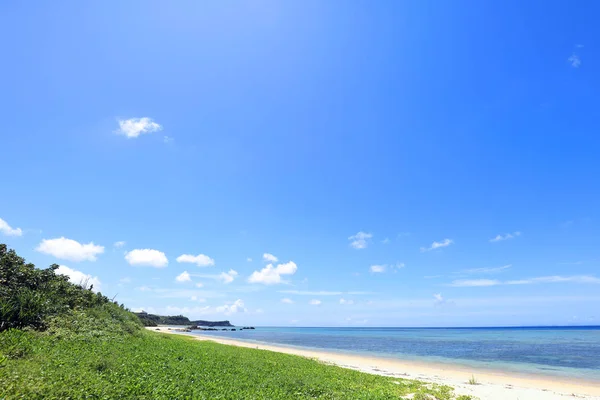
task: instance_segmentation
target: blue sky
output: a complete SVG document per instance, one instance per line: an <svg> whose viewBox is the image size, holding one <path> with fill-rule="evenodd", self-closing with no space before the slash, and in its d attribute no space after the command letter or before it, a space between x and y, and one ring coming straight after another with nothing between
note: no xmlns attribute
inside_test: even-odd
<svg viewBox="0 0 600 400"><path fill-rule="evenodd" d="M186 0L173 5L158 1L27 3L10 1L0 4L0 35L5 61L0 66L0 104L3 189L0 199L0 240L40 267L56 263L75 280L88 275L101 291L135 309L207 319L228 319L237 324L320 326L448 326L600 323L600 185L600 142L597 113L600 85L597 16L600 8L594 1L574 6L567 2L350 2L340 1L201 3Z"/></svg>

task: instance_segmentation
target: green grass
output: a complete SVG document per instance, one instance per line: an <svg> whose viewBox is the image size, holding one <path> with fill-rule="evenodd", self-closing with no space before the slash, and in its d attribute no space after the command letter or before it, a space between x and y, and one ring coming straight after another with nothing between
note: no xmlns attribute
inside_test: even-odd
<svg viewBox="0 0 600 400"><path fill-rule="evenodd" d="M11 329L0 334L0 353L6 358L0 366L0 399L252 399L455 399L452 388L445 386L436 386L415 381L372 375L328 365L302 357L246 348L241 348L214 343L197 341L190 338L139 330L132 334L107 336L103 335L73 334L68 336ZM460 400L469 399L461 395Z"/></svg>

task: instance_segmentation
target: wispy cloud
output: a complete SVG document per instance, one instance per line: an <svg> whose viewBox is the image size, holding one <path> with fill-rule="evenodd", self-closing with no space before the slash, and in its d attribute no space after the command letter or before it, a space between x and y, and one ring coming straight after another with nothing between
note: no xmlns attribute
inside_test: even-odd
<svg viewBox="0 0 600 400"><path fill-rule="evenodd" d="M233 304L228 304L221 306L216 307L215 311L218 313L222 313L226 315L230 315L236 313L248 312L247 311L247 310L244 303L241 299L239 299L232 303Z"/></svg>
<svg viewBox="0 0 600 400"><path fill-rule="evenodd" d="M382 240L382 244L388 244L390 243L390 239L386 237L386 238Z"/></svg>
<svg viewBox="0 0 600 400"><path fill-rule="evenodd" d="M7 236L22 236L23 232L21 228L13 228L4 220L0 218L0 232Z"/></svg>
<svg viewBox="0 0 600 400"><path fill-rule="evenodd" d="M152 118L145 117L141 118L121 119L118 120L119 128L115 133L123 135L129 138L136 138L143 134L151 133L162 130L162 126L151 119Z"/></svg>
<svg viewBox="0 0 600 400"><path fill-rule="evenodd" d="M293 304L294 302L294 301L288 298L282 298L281 301L282 303L289 304Z"/></svg>
<svg viewBox="0 0 600 400"><path fill-rule="evenodd" d="M373 265L370 267L370 271L373 273L382 273L386 271L386 265Z"/></svg>
<svg viewBox="0 0 600 400"><path fill-rule="evenodd" d="M164 136L163 138L163 142L167 144L172 143L174 140L174 138L168 136Z"/></svg>
<svg viewBox="0 0 600 400"><path fill-rule="evenodd" d="M309 304L312 305L318 306L319 305L323 302L320 301L322 300L314 299L310 301Z"/></svg>
<svg viewBox="0 0 600 400"><path fill-rule="evenodd" d="M512 233L507 233L504 235L502 235L500 234L493 238L488 241L492 243L506 240L513 239L521 235L521 232L517 231Z"/></svg>
<svg viewBox="0 0 600 400"><path fill-rule="evenodd" d="M274 263L278 262L278 258L272 254L268 253L264 253L263 256L263 261L265 262Z"/></svg>
<svg viewBox="0 0 600 400"><path fill-rule="evenodd" d="M371 233L367 233L361 231L356 234L352 236L351 236L347 239L350 240L350 246L354 248L355 249L362 249L367 248L370 240L373 236Z"/></svg>
<svg viewBox="0 0 600 400"><path fill-rule="evenodd" d="M454 243L453 240L446 238L439 242L435 241L434 241L430 247L421 247L420 250L422 252L430 251L449 246Z"/></svg>
<svg viewBox="0 0 600 400"><path fill-rule="evenodd" d="M513 285L529 284L544 283L560 283L564 282L579 283L585 283L600 284L600 278L592 276L586 275L580 275L578 276L549 276L532 278L528 279L508 281L506 284Z"/></svg>
<svg viewBox="0 0 600 400"><path fill-rule="evenodd" d="M577 54L573 53L568 59L568 61L572 67L576 68L580 67L581 63L581 59L580 58Z"/></svg>
<svg viewBox="0 0 600 400"><path fill-rule="evenodd" d="M370 266L370 272L375 273L383 273L389 270L390 271L396 272L396 271L405 267L405 263L397 263L395 264L386 264L374 265Z"/></svg>
<svg viewBox="0 0 600 400"><path fill-rule="evenodd" d="M457 273L468 274L493 274L502 272L508 269L513 265L510 264L499 267L477 268L461 270Z"/></svg>
<svg viewBox="0 0 600 400"><path fill-rule="evenodd" d="M341 298L340 297L339 304L344 305L353 305L354 303L354 301L352 300Z"/></svg>
<svg viewBox="0 0 600 400"><path fill-rule="evenodd" d="M471 280L455 280L447 286L458 287L480 287L495 286L503 283L497 280L485 279L475 279Z"/></svg>
<svg viewBox="0 0 600 400"><path fill-rule="evenodd" d="M600 278L588 275L579 275L575 276L549 276L529 278L525 279L504 281L488 279L456 280L446 286L459 287L485 287L503 285L525 285L549 283L569 283L592 284L600 284Z"/></svg>
<svg viewBox="0 0 600 400"><path fill-rule="evenodd" d="M350 291L346 292L340 291L312 291L290 290L281 290L277 293L290 294L298 295L315 296L326 296L349 295L368 295L372 292L354 291Z"/></svg>
<svg viewBox="0 0 600 400"><path fill-rule="evenodd" d="M124 241L118 241L113 244L113 246L116 248L121 248L125 246L126 244L126 242Z"/></svg>
<svg viewBox="0 0 600 400"><path fill-rule="evenodd" d="M195 264L199 267L215 266L215 260L208 256L203 254L199 254L195 256L188 254L182 254L175 260L179 263L190 263Z"/></svg>

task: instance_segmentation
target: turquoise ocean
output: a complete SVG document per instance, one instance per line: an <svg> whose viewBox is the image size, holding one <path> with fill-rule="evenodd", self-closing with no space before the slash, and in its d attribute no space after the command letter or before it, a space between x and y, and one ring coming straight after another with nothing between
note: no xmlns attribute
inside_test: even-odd
<svg viewBox="0 0 600 400"><path fill-rule="evenodd" d="M230 331L201 331L196 333L253 342L328 351L412 361L454 364L475 370L488 369L500 371L581 379L600 382L600 326L590 327L521 327L499 328L312 328L282 327L258 327L254 330Z"/></svg>

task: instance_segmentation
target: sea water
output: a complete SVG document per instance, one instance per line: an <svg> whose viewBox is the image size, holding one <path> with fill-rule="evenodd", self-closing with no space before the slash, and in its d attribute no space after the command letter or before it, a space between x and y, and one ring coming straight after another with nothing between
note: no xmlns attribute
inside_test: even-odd
<svg viewBox="0 0 600 400"><path fill-rule="evenodd" d="M600 384L600 327L521 327L499 328L323 328L259 327L254 330L220 331L201 331L196 333L248 341L304 348L413 361L458 364L476 371L482 368L510 372L547 375L596 381Z"/></svg>

